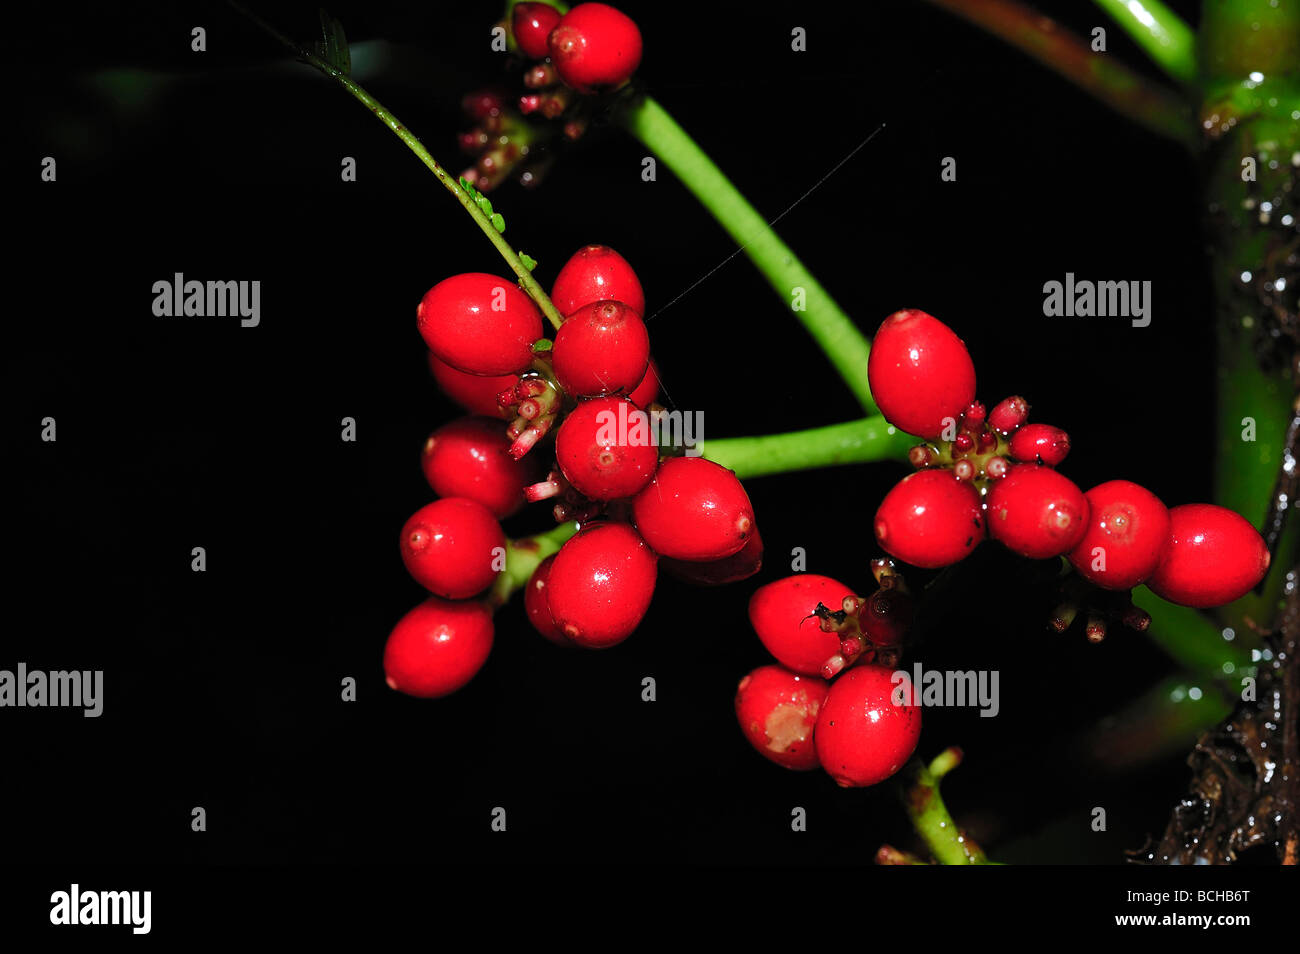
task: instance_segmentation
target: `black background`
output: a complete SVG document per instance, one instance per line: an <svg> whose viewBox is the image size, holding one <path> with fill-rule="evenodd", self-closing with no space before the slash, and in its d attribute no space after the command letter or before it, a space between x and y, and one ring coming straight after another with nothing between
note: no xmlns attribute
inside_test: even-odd
<svg viewBox="0 0 1300 954"><path fill-rule="evenodd" d="M808 568L868 588L872 513L903 466L883 464L748 481L768 551L763 574L738 586L701 592L664 579L643 627L623 645L601 654L559 651L530 630L517 601L498 614L496 649L478 678L451 699L427 703L388 691L379 661L388 629L422 595L398 558L397 529L431 495L417 465L424 436L456 413L429 379L413 308L427 287L456 271L505 271L490 244L412 155L359 105L221 4L37 9L14 51L21 144L6 151L14 166L2 422L10 519L3 541L8 612L0 668L105 669L105 711L4 710L6 849L84 861L589 861L866 863L881 842L915 846L889 788L841 792L823 773L791 774L758 757L739 734L731 707L736 681L767 658L744 612L755 587L786 574L792 547L807 549ZM1197 170L1179 148L1134 128L1012 50L922 3L767 6L625 3L646 37L640 82L674 114L769 219L782 212L882 123L882 132L780 222L781 234L867 332L898 307L921 307L949 323L971 347L985 402L1022 392L1042 419L1069 429L1076 449L1062 469L1082 486L1125 475L1176 503L1210 498L1208 458L1170 435L1209 416L1213 397L1211 311L1197 207ZM949 807L1000 861L1117 863L1163 826L1188 777L1178 753L1144 769L1110 774L1080 754L1080 734L1172 669L1158 649L1127 633L1096 647L1043 630L1046 595L1020 587L1009 563L987 545L922 631L915 655L927 668L1000 669L1003 711L927 710L920 753L961 744L968 762L944 784ZM706 436L774 432L853 418L853 399L748 261L739 255L649 324L672 406L704 410ZM641 181L643 148L614 128L598 128L533 192L509 184L493 195L514 245L536 257L544 286L580 244L610 243L637 267L652 314L730 255L735 246L662 165L656 183ZM503 58L488 48L495 3L332 5L354 45L383 40L386 65L357 76L454 169L461 94L499 78ZM1142 330L1123 320L1043 318L1041 285L1070 271L1084 278L1152 281L1154 322ZM151 284L179 271L192 278L262 281L262 323L153 317ZM284 31L309 39L316 8L257 6ZM1102 15L1080 3L1060 17L1085 36ZM1112 28L1109 52L1149 73L1140 52ZM508 525L516 536L548 526L544 507ZM38 181L44 155L58 158L58 183ZM508 834L489 831L492 807L508 809ZM358 442L339 441L341 417L357 418ZM790 832L791 807L808 809L808 832ZM340 182L341 157L357 158L358 182ZM192 26L206 27L208 53L190 52ZM191 547L207 548L207 573L190 572ZM38 439L45 415L58 419L58 443ZM790 51L791 27L807 28L808 52ZM1090 831L1092 807L1107 808L1109 832ZM939 181L942 157L957 157L957 182ZM359 701L339 701L345 676L359 681ZM207 833L189 830L193 806L207 809ZM640 701L642 677L657 679L658 702Z"/></svg>

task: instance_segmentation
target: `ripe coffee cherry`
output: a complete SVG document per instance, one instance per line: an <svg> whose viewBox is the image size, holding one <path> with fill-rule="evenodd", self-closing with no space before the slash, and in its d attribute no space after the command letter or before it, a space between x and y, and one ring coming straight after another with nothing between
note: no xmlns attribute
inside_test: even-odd
<svg viewBox="0 0 1300 954"><path fill-rule="evenodd" d="M917 745L921 729L921 711L918 705L895 705L896 701L913 702L911 684L905 675L899 677L900 685L895 688L893 671L885 666L862 664L848 670L833 683L819 714L814 736L820 764L841 787L862 787L876 784L895 774L911 756Z"/></svg>
<svg viewBox="0 0 1300 954"><path fill-rule="evenodd" d="M579 309L594 302L610 300L621 302L641 316L645 316L645 301L642 287L632 267L619 253L607 246L592 244L579 249L562 268L555 281L551 294L552 302L564 317L568 317Z"/></svg>
<svg viewBox="0 0 1300 954"><path fill-rule="evenodd" d="M514 7L512 19L512 32L521 51L530 59L544 59L548 54L548 37L561 18L560 12L549 4L537 2L522 2Z"/></svg>
<svg viewBox="0 0 1300 954"><path fill-rule="evenodd" d="M957 480L950 471L943 469L919 471L904 478L886 495L876 515L874 526L877 543L891 555L904 562L923 568L937 568L959 562L984 538L985 530L979 495L972 483Z"/></svg>
<svg viewBox="0 0 1300 954"><path fill-rule="evenodd" d="M815 574L801 573L761 586L751 597L748 608L750 622L765 648L786 668L805 675L819 675L825 662L841 648L838 634L821 631L819 619L814 615L819 602L833 612L841 609L845 598L854 595L852 590L832 578Z"/></svg>
<svg viewBox="0 0 1300 954"><path fill-rule="evenodd" d="M631 526L620 522L591 523L563 545L552 564L546 586L551 616L560 631L580 647L596 649L607 648L625 640L640 623L651 601L657 577L656 556Z"/></svg>
<svg viewBox="0 0 1300 954"><path fill-rule="evenodd" d="M544 559L534 571L525 589L524 596L525 611L534 628L545 638L556 645L570 647L574 645L555 623L551 615L548 599L548 586L550 571L555 559L554 554Z"/></svg>
<svg viewBox="0 0 1300 954"><path fill-rule="evenodd" d="M962 340L946 325L925 312L910 309L897 312L885 319L873 340L868 362L869 385L882 415L892 424L905 432L929 439L939 439L944 431L946 417L957 421L974 399L976 382L973 364Z"/></svg>
<svg viewBox="0 0 1300 954"><path fill-rule="evenodd" d="M756 524L743 548L733 555L717 560L700 562L660 558L660 569L674 578L693 585L704 586L716 586L742 581L761 571L764 547Z"/></svg>
<svg viewBox="0 0 1300 954"><path fill-rule="evenodd" d="M732 471L701 457L677 457L663 461L653 479L636 497L633 504L634 520L643 537L659 555L679 560L702 561L718 560L731 555L743 548L754 527L753 507L742 484Z"/></svg>
<svg viewBox="0 0 1300 954"><path fill-rule="evenodd" d="M432 489L441 497L464 497L481 503L500 519L516 513L524 504L523 488L535 481L536 459L530 456L517 461L507 453L511 444L501 420L483 417L469 417L452 421L435 431L426 441L421 458L422 469Z"/></svg>
<svg viewBox="0 0 1300 954"><path fill-rule="evenodd" d="M618 301L599 301L583 306L566 318L556 334L552 352L554 372L562 388L572 396L585 397L633 391L646 376L649 357L649 338L643 321L635 311Z"/></svg>
<svg viewBox="0 0 1300 954"><path fill-rule="evenodd" d="M1023 464L1011 468L1003 478L992 485L988 495L988 522L990 535L1016 553L1034 559L1046 559L1068 553L1076 547L1088 529L1090 508L1084 494L1073 482L1046 466Z"/></svg>
<svg viewBox="0 0 1300 954"><path fill-rule="evenodd" d="M767 665L754 670L740 681L735 699L736 714L743 734L760 754L779 765L798 771L812 770L820 766L813 738L818 715L830 685L820 678L796 674L778 665Z"/></svg>
<svg viewBox="0 0 1300 954"><path fill-rule="evenodd" d="M562 473L574 488L591 499L604 501L633 496L649 483L654 475L658 462L658 449L651 439L648 416L629 401L618 397L605 397L582 402L563 419L556 438L556 458Z"/></svg>
<svg viewBox="0 0 1300 954"><path fill-rule="evenodd" d="M494 567L506 544L504 533L493 514L479 502L463 498L451 497L438 500L423 507L408 519L402 530L400 544L403 561L414 579L436 595L451 599L463 599L482 592L495 580L498 572Z"/></svg>
<svg viewBox="0 0 1300 954"><path fill-rule="evenodd" d="M503 375L526 368L532 359L532 346L542 335L542 315L529 297L514 284L497 276L483 273L465 273L445 279L425 293L417 310L418 327L430 350L441 360L466 373L480 375Z"/></svg>
<svg viewBox="0 0 1300 954"><path fill-rule="evenodd" d="M1247 520L1232 510L1211 504L1186 504L1169 509L1170 539L1162 559L1154 574L1146 581L1149 588L1167 601L1197 608L1217 607L1239 599L1255 587L1264 576L1270 563L1270 555L1260 534Z"/></svg>
<svg viewBox="0 0 1300 954"><path fill-rule="evenodd" d="M493 643L494 630L491 611L474 601L456 602L430 597L403 616L389 635L384 652L383 664L388 687L416 697L433 698L448 695L466 685L481 668L488 657Z"/></svg>
<svg viewBox="0 0 1300 954"><path fill-rule="evenodd" d="M873 644L880 646L893 646L901 642L912 622L914 611L914 602L912 597L895 589L881 589L874 593L864 603L858 613L861 626Z"/></svg>
<svg viewBox="0 0 1300 954"><path fill-rule="evenodd" d="M590 92L596 88L617 86L627 80L637 69L642 55L642 38L636 23L620 11L601 3L583 3L575 7L562 17L548 39L550 54L561 79L569 86L581 92Z"/></svg>
<svg viewBox="0 0 1300 954"><path fill-rule="evenodd" d="M1042 464L1053 467L1059 465L1067 455L1070 448L1070 441L1067 433L1060 429L1050 425L1034 423L1025 425L1016 430L1009 443L1010 455L1019 461Z"/></svg>
<svg viewBox="0 0 1300 954"><path fill-rule="evenodd" d="M648 366L641 382L627 397L637 408L645 409L657 399L660 387L658 369L652 357L648 362Z"/></svg>
<svg viewBox="0 0 1300 954"><path fill-rule="evenodd" d="M1154 573L1168 545L1170 534L1169 511L1155 495L1137 484L1122 479L1103 483L1087 491L1085 495L1090 511L1086 532L1067 558L1081 577L1102 588L1113 590L1127 590L1143 582Z"/></svg>
<svg viewBox="0 0 1300 954"><path fill-rule="evenodd" d="M497 397L501 392L516 385L519 377L515 374L492 376L473 375L457 370L429 351L428 361L431 372L444 393L463 408L473 414L505 419L508 415L499 405Z"/></svg>

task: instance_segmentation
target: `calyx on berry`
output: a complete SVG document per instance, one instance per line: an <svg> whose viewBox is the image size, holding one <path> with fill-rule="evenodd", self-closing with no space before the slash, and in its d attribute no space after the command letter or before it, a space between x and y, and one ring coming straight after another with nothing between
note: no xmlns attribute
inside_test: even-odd
<svg viewBox="0 0 1300 954"><path fill-rule="evenodd" d="M432 593L448 599L463 599L481 593L496 579L507 539L495 517L483 504L464 498L450 497L437 500L421 508L408 519L401 532L400 544L403 561L413 578Z"/></svg>

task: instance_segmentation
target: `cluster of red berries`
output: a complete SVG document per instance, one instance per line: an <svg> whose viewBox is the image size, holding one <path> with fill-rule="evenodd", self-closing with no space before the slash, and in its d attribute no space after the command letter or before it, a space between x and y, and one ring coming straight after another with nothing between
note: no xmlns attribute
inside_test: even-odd
<svg viewBox="0 0 1300 954"><path fill-rule="evenodd" d="M913 600L891 561L875 560L872 566L879 588L865 599L832 577L803 573L767 584L756 591L749 602L749 619L760 639L779 664L759 667L741 680L734 703L742 732L758 752L779 765L796 770L824 769L841 787L873 786L896 773L916 749L921 729L921 711L912 698L909 679L895 670L913 611Z"/></svg>
<svg viewBox="0 0 1300 954"><path fill-rule="evenodd" d="M442 696L467 683L484 663L492 643L493 586L504 568L509 544L499 522L529 502L552 498L556 521L580 520L580 530L537 567L526 587L525 609L536 630L554 643L595 649L613 646L630 636L648 609L660 567L688 581L708 585L743 579L759 570L763 548L747 493L733 472L699 456L678 456L655 440L659 383L644 322L645 298L639 279L625 259L609 247L594 245L580 249L559 272L550 299L564 318L552 342L542 338L542 313L518 286L491 274L454 275L428 290L417 309L418 327L429 348L431 371L447 393L474 415L439 427L425 444L422 463L427 480L439 498L416 512L401 529L401 554L410 575L434 595L396 625L384 656L390 686L416 696ZM555 464L542 479L533 448L552 440Z"/></svg>
<svg viewBox="0 0 1300 954"><path fill-rule="evenodd" d="M1033 560L1065 556L1080 577L1105 590L1128 590L1142 582L1170 602L1204 608L1233 602L1258 584L1269 566L1269 553L1260 534L1240 514L1212 504L1189 504L1168 509L1153 493L1127 480L1110 480L1086 492L1055 470L1070 449L1069 437L1057 427L1027 423L1029 406L1021 396L1006 399L988 411L975 398L975 369L965 345L949 327L924 312L905 309L886 318L873 341L868 370L871 390L885 419L901 430L925 439L909 455L917 470L888 492L873 521L876 538L882 549L905 563L924 568L944 567L963 559L986 536Z"/></svg>
<svg viewBox="0 0 1300 954"><path fill-rule="evenodd" d="M642 57L642 37L635 22L617 9L601 3L582 3L563 14L548 3L525 2L514 5L508 25L519 52L530 62L521 76L526 91L512 104L507 105L508 95L499 90L482 90L465 98L464 108L476 125L461 137L462 148L476 157L475 165L463 176L483 193L491 190L518 166L520 182L532 186L545 171L549 159L533 155L535 148L553 135L550 127L530 121L536 119L556 122L567 140L580 139L588 128L594 107L593 96L622 88L636 70Z"/></svg>

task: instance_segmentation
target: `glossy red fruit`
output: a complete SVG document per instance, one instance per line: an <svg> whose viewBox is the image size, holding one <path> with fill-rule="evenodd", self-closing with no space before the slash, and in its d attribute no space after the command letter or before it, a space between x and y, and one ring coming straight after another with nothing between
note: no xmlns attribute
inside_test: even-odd
<svg viewBox="0 0 1300 954"><path fill-rule="evenodd" d="M1070 480L1048 466L1021 464L1009 469L1005 476L991 485L987 500L989 534L1016 553L1034 559L1046 559L1067 553L1075 548L1088 530L1090 507L1082 491Z"/></svg>
<svg viewBox="0 0 1300 954"><path fill-rule="evenodd" d="M474 601L456 602L430 597L403 616L389 635L384 652L383 663L388 687L412 696L430 698L445 696L461 688L475 676L488 658L493 642L494 631L491 611Z"/></svg>
<svg viewBox="0 0 1300 954"><path fill-rule="evenodd" d="M536 481L537 462L534 456L516 460L507 453L511 444L501 420L484 417L469 417L452 421L438 429L427 439L422 452L421 465L427 481L439 497L464 497L485 505L499 520L512 515L525 504L523 488Z"/></svg>
<svg viewBox="0 0 1300 954"><path fill-rule="evenodd" d="M634 520L644 539L662 556L680 560L709 561L721 559L742 550L754 527L753 507L742 484L732 471L702 457L676 457L665 460L659 467L653 479L636 497L633 503Z"/></svg>
<svg viewBox="0 0 1300 954"><path fill-rule="evenodd" d="M604 501L633 496L648 484L653 477L658 463L658 448L651 438L648 415L625 398L607 397L580 402L563 420L556 436L556 458L562 473L573 487L589 498Z"/></svg>
<svg viewBox="0 0 1300 954"><path fill-rule="evenodd" d="M1012 457L1019 461L1046 465L1054 467L1060 464L1067 455L1070 448L1070 440L1068 434L1062 430L1050 425L1035 423L1025 425L1016 430L1009 443L1009 450Z"/></svg>
<svg viewBox="0 0 1300 954"><path fill-rule="evenodd" d="M797 674L777 665L767 665L754 670L740 681L735 699L735 708L740 727L747 740L764 757L782 766L798 771L812 770L820 766L813 739L818 715L830 685L823 679Z"/></svg>
<svg viewBox="0 0 1300 954"><path fill-rule="evenodd" d="M627 80L637 69L642 55L642 38L636 23L620 11L601 3L582 3L565 14L550 35L548 44L552 60L562 80L571 87L582 92L589 92L597 88L617 86Z"/></svg>
<svg viewBox="0 0 1300 954"><path fill-rule="evenodd" d="M543 59L549 54L548 37L561 18L561 13L555 8L545 3L535 2L524 2L515 5L512 16L512 32L522 53L531 59Z"/></svg>
<svg viewBox="0 0 1300 954"><path fill-rule="evenodd" d="M648 366L640 384L628 395L628 399L639 408L645 409L657 399L660 388L658 369L652 357L648 362Z"/></svg>
<svg viewBox="0 0 1300 954"><path fill-rule="evenodd" d="M494 376L471 375L461 371L442 361L430 351L428 361L431 372L445 394L467 411L473 414L504 419L510 416L499 405L497 397L502 391L516 386L519 375L513 374Z"/></svg>
<svg viewBox="0 0 1300 954"><path fill-rule="evenodd" d="M571 396L583 397L632 392L646 376L650 350L648 334L640 315L619 301L598 301L582 307L568 316L556 333L552 353L554 373L562 388Z"/></svg>
<svg viewBox="0 0 1300 954"><path fill-rule="evenodd" d="M968 555L986 535L979 494L970 482L959 481L946 468L920 471L903 478L886 496L876 514L874 526L877 543L891 555L917 567L936 568L956 563Z"/></svg>
<svg viewBox="0 0 1300 954"><path fill-rule="evenodd" d="M1168 544L1170 535L1169 511L1154 494L1137 484L1122 479L1101 483L1085 493L1090 510L1086 532L1067 557L1081 577L1107 590L1127 590L1147 580L1156 570Z"/></svg>
<svg viewBox="0 0 1300 954"><path fill-rule="evenodd" d="M657 577L656 556L631 526L620 522L591 523L563 545L551 567L547 582L548 602L552 618L561 632L580 647L596 649L607 648L625 640L640 623L650 604Z"/></svg>
<svg viewBox="0 0 1300 954"><path fill-rule="evenodd" d="M974 399L976 382L973 364L962 340L946 325L925 312L911 309L894 313L882 323L873 341L868 361L869 385L882 415L900 430L928 439L939 439L945 428L945 419L958 420Z"/></svg>
<svg viewBox="0 0 1300 954"><path fill-rule="evenodd" d="M401 531L400 545L403 561L414 579L436 595L451 599L463 599L480 593L496 579L506 541L505 535L493 514L482 504L469 499L452 497L438 500L423 507L410 517Z"/></svg>
<svg viewBox="0 0 1300 954"><path fill-rule="evenodd" d="M1245 595L1262 580L1269 566L1270 555L1261 535L1247 520L1232 510L1211 504L1186 504L1169 509L1170 529L1169 544L1155 573L1146 581L1149 588L1167 601L1197 608L1217 607L1234 601Z"/></svg>
<svg viewBox="0 0 1300 954"><path fill-rule="evenodd" d="M660 558L660 569L674 578L693 585L704 586L716 586L738 582L753 576L761 570L764 546L756 524L744 547L735 554L718 560L700 562Z"/></svg>
<svg viewBox="0 0 1300 954"><path fill-rule="evenodd" d="M632 267L618 252L608 246L592 244L579 249L560 270L551 293L552 302L563 316L567 317L581 308L594 302L610 300L621 302L641 316L645 317L645 302L643 289Z"/></svg>
<svg viewBox="0 0 1300 954"><path fill-rule="evenodd" d="M1005 435L1011 434L1023 425L1028 417L1030 407L1025 399L1019 396L1013 396L1000 402L989 412L987 420L989 427L996 431Z"/></svg>
<svg viewBox="0 0 1300 954"><path fill-rule="evenodd" d="M548 595L548 587L550 572L555 559L554 554L544 559L534 571L524 591L524 602L526 614L535 629L550 642L560 646L571 647L573 643L554 622L549 606Z"/></svg>
<svg viewBox="0 0 1300 954"><path fill-rule="evenodd" d="M825 662L840 650L840 640L837 634L822 631L819 620L814 614L819 603L833 612L841 610L845 598L854 595L852 590L835 579L817 574L801 573L763 585L751 597L748 607L749 621L766 649L786 668L805 675L819 675Z"/></svg>
<svg viewBox="0 0 1300 954"><path fill-rule="evenodd" d="M503 375L525 369L532 359L532 344L542 337L542 316L529 297L513 283L497 276L483 273L465 273L445 279L426 292L416 310L419 331L432 352L441 360L463 372L479 375Z"/></svg>
<svg viewBox="0 0 1300 954"><path fill-rule="evenodd" d="M841 787L861 787L877 784L895 774L912 755L918 742L921 729L921 711L918 705L897 705L896 702L914 702L910 680L903 673L898 675L896 688L894 670L878 665L860 664L842 674L832 685L820 712L815 732L815 742L820 764Z"/></svg>
<svg viewBox="0 0 1300 954"><path fill-rule="evenodd" d="M894 646L902 641L913 620L914 604L912 597L895 589L875 591L864 603L858 613L861 627L873 644L879 646Z"/></svg>

